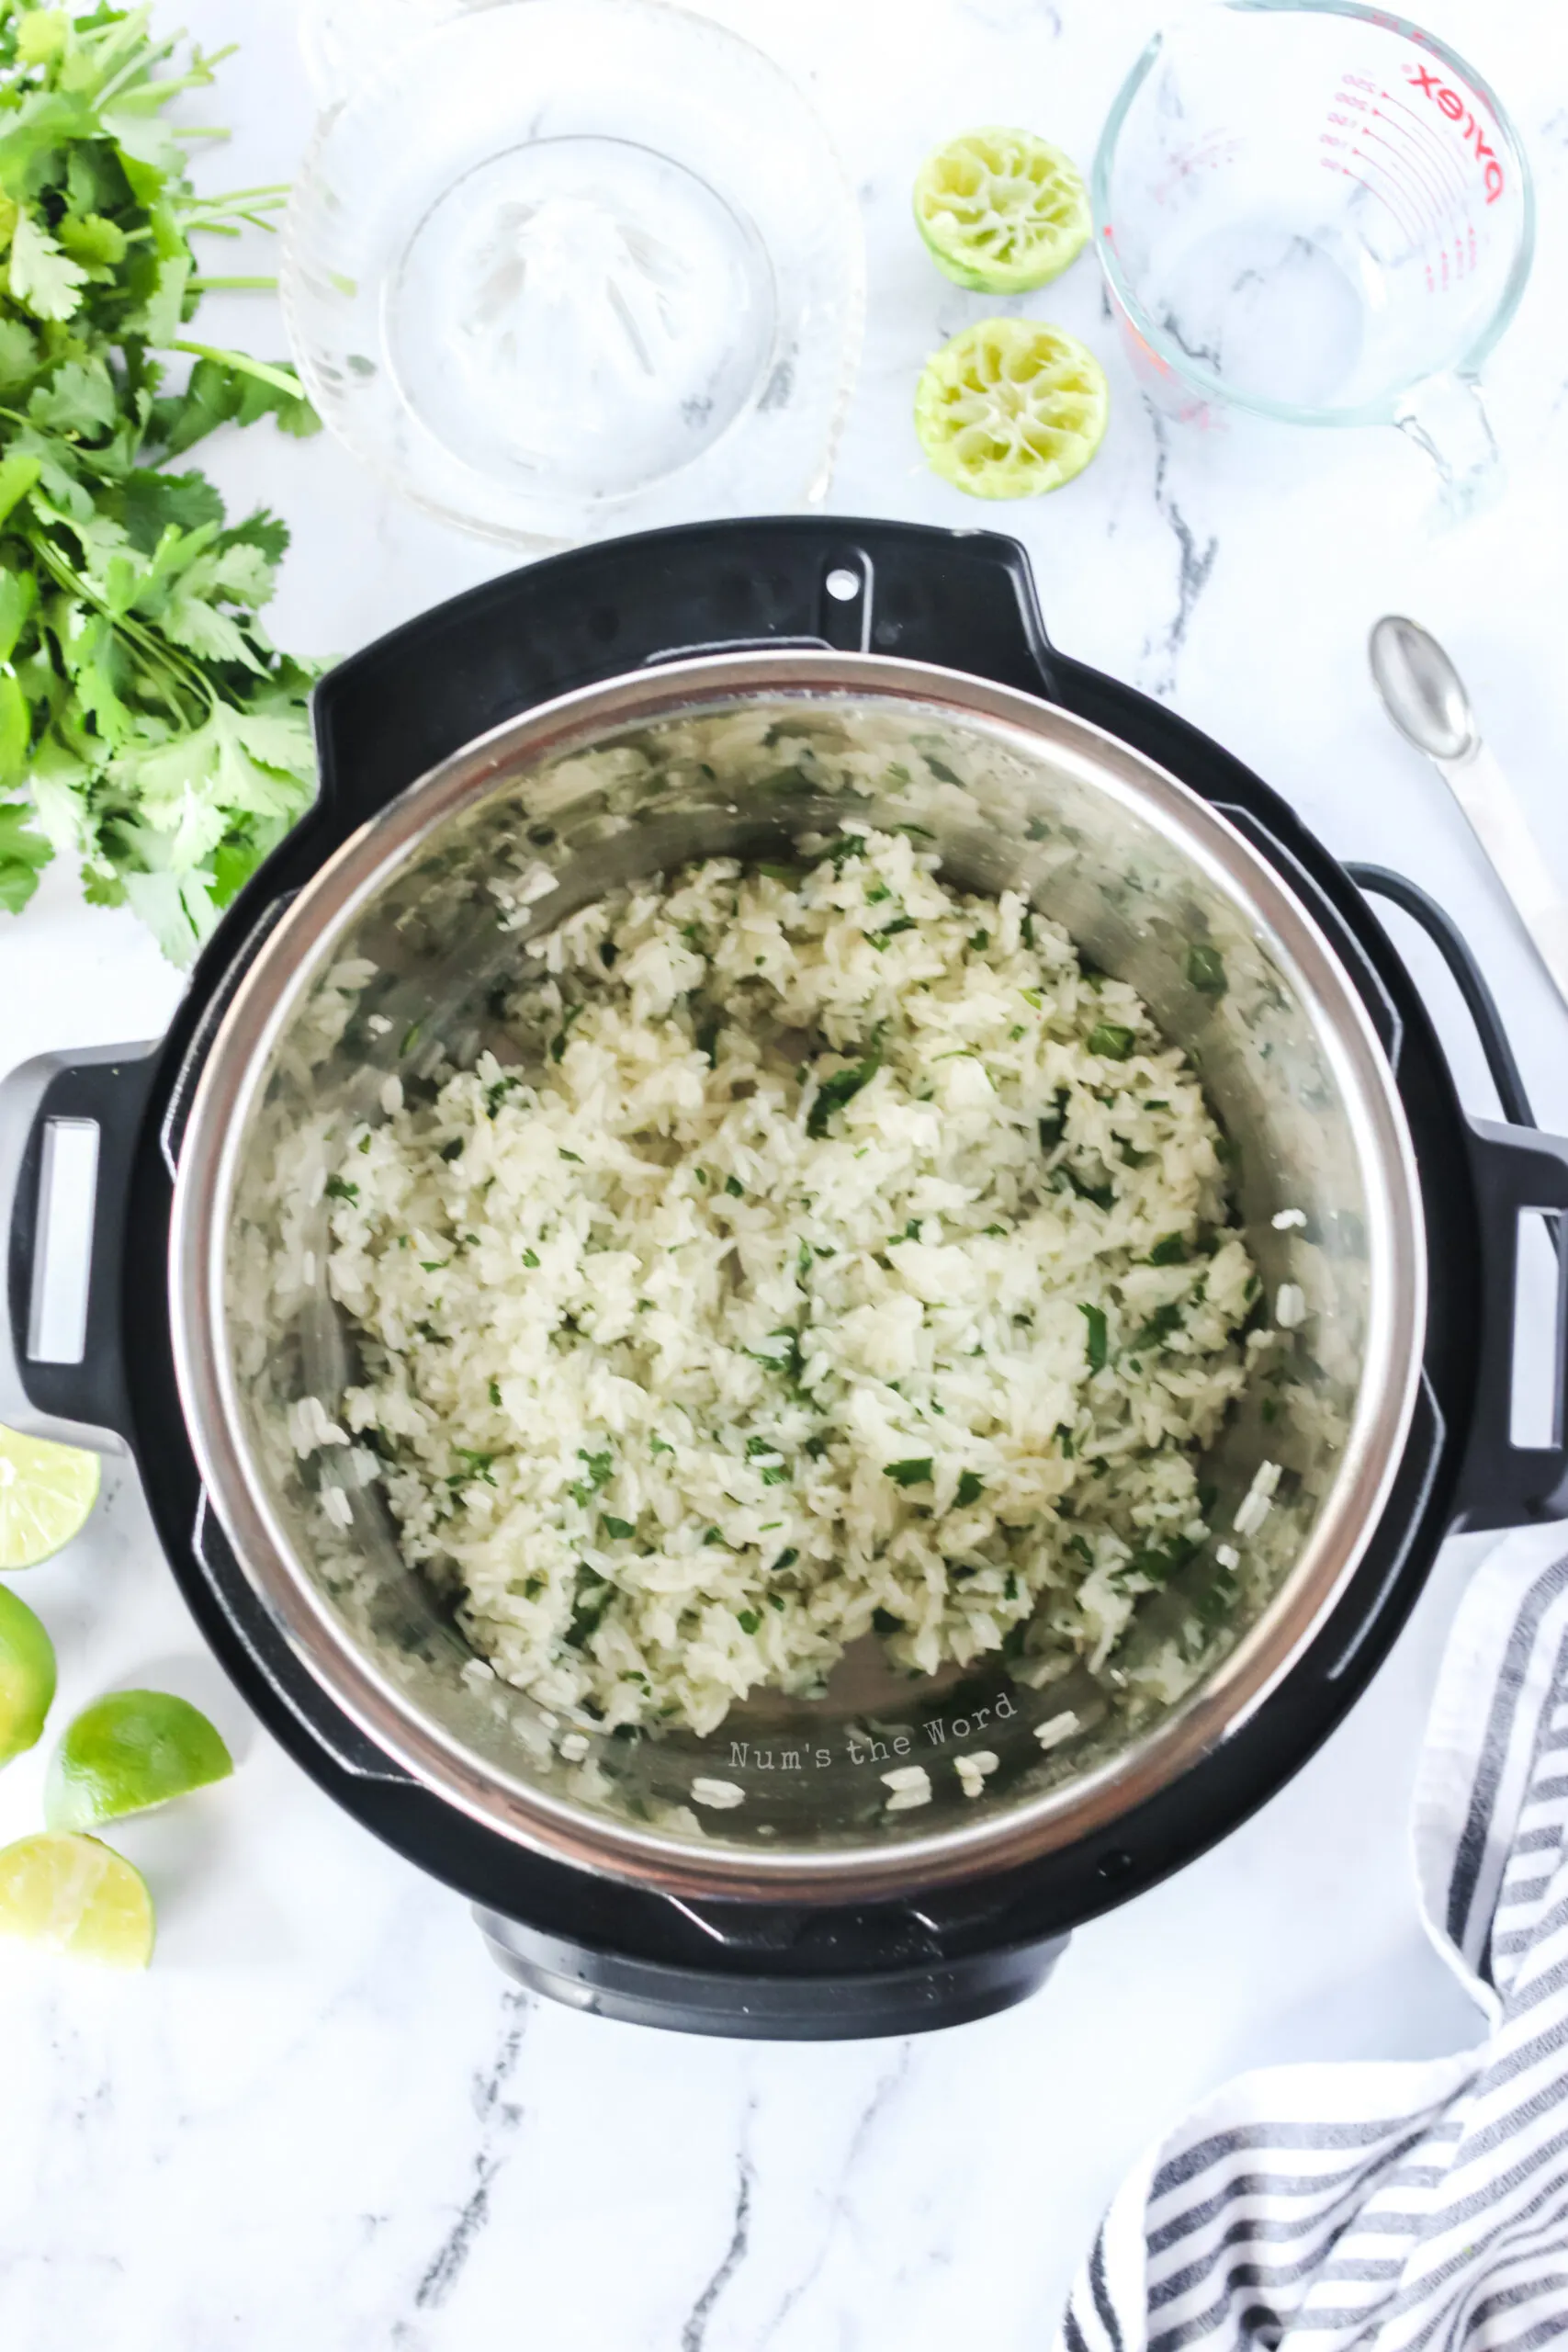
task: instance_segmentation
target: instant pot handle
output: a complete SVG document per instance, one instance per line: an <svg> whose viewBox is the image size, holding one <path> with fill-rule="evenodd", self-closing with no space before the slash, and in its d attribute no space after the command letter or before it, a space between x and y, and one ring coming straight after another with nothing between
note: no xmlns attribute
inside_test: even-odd
<svg viewBox="0 0 1568 2352"><path fill-rule="evenodd" d="M321 779L321 814L341 837L459 748L521 713L566 692L668 660L765 648L805 647L880 654L935 663L1035 694L1053 695L1053 664L1024 549L1001 536L888 522L791 517L703 524L600 543L513 571L423 615L336 666L315 690L312 703Z"/></svg>
<svg viewBox="0 0 1568 2352"><path fill-rule="evenodd" d="M1562 1264L1556 1304L1556 1382L1548 1446L1517 1446L1512 1434L1521 1217L1533 1213L1561 1219L1568 1216L1568 1141L1540 1134L1495 998L1463 935L1441 906L1404 876L1375 865L1351 865L1347 870L1363 890L1394 903L1424 930L1444 958L1472 1018L1507 1125L1468 1120L1468 1151L1481 1236L1481 1335L1475 1408L1457 1498L1456 1528L1481 1532L1568 1516L1568 1444L1564 1434L1565 1371L1568 1367L1568 1224L1557 1227L1557 1252Z"/></svg>
<svg viewBox="0 0 1568 2352"><path fill-rule="evenodd" d="M0 1321L0 1422L28 1435L106 1451L120 1451L130 1429L127 1360L121 1314L125 1198L158 1055L152 1045L132 1045L35 1057L0 1082L0 1234L6 1237L6 1314Z"/></svg>
<svg viewBox="0 0 1568 2352"><path fill-rule="evenodd" d="M1568 1363L1568 1267L1560 1270L1556 1306L1555 1379L1551 1444L1521 1447L1512 1440L1516 1329L1521 1219L1529 1213L1561 1220L1568 1216L1568 1140L1516 1126L1470 1120L1469 1148L1482 1239L1482 1327L1474 1417L1461 1480L1458 1525L1470 1530L1495 1529L1568 1516L1568 1445L1564 1434L1564 1368Z"/></svg>

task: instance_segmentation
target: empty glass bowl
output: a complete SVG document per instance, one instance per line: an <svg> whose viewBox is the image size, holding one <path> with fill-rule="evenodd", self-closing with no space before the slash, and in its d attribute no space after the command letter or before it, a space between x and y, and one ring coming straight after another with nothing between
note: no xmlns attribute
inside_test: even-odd
<svg viewBox="0 0 1568 2352"><path fill-rule="evenodd" d="M290 201L281 284L294 356L312 398L337 437L417 503L473 531L536 548L738 511L787 511L823 497L859 352L863 271L859 211L828 134L800 91L766 57L725 29L657 0L525 0L460 14L408 41L324 119Z"/></svg>
<svg viewBox="0 0 1568 2352"><path fill-rule="evenodd" d="M337 105L401 45L470 6L488 5L488 0L299 0L299 37L307 74L321 111Z"/></svg>

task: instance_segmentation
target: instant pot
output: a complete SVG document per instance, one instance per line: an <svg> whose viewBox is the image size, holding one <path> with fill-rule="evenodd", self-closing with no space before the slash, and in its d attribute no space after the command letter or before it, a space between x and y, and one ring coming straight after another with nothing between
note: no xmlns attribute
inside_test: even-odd
<svg viewBox="0 0 1568 2352"><path fill-rule="evenodd" d="M207 1639L275 1736L331 1796L403 1856L468 1897L500 1962L525 1984L582 2009L692 2030L789 2039L904 2032L987 2014L1041 1984L1072 1928L1190 1860L1273 1793L1339 1721L1394 1640L1445 1534L1568 1511L1568 1448L1511 1443L1513 1334L1520 1216L1568 1210L1568 1144L1538 1135L1483 981L1441 914L1398 877L1338 865L1258 778L1174 714L1058 653L1045 637L1023 552L1003 537L886 524L791 519L704 526L611 543L536 564L425 615L336 668L315 694L321 797L223 917L164 1043L35 1060L0 1089L0 1208L9 1218L7 1350L0 1349L0 1419L43 1436L131 1451L172 1567ZM998 1652L929 1678L897 1677L869 1640L808 1700L754 1690L715 1732L616 1736L511 1690L474 1657L442 1585L404 1564L371 1462L333 1419L356 1343L329 1289L322 1172L348 1133L479 1051L530 940L607 888L704 855L768 856L829 838L845 820L912 828L965 888L1019 890L1142 998L1198 1065L1228 1150L1237 1214L1278 1324L1257 1379L1203 1464L1217 1540L1148 1600L1108 1673L1038 1681ZM1431 930L1467 996L1511 1125L1467 1119L1413 981L1365 899L1393 896ZM51 1208L62 1136L96 1132L96 1213L80 1335L50 1316ZM955 1760L986 1750L984 1787Z"/></svg>

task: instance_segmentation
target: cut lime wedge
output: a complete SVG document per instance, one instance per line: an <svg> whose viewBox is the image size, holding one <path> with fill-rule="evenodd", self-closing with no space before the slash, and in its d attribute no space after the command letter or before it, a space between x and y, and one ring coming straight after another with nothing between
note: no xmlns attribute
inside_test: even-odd
<svg viewBox="0 0 1568 2352"><path fill-rule="evenodd" d="M51 1557L81 1531L98 1495L101 1475L99 1458L93 1453L29 1438L0 1426L0 1571L35 1566Z"/></svg>
<svg viewBox="0 0 1568 2352"><path fill-rule="evenodd" d="M941 477L970 494L993 499L1026 497L1056 489L1080 472L1096 452L1105 433L1110 397L1104 373L1088 347L1055 326L1002 316L979 322L958 334L929 361L918 387L915 413L917 433L929 463Z"/></svg>
<svg viewBox="0 0 1568 2352"><path fill-rule="evenodd" d="M151 1897L141 1874L120 1856L90 1837L38 1834L23 1838L0 1851L0 1933L99 1963L128 1968L145 1968L152 1955L155 1922Z"/></svg>
<svg viewBox="0 0 1568 2352"><path fill-rule="evenodd" d="M1058 276L1080 253L1090 232L1091 218L1085 185L1076 166L1063 152L1024 130L997 128L966 132L929 155L916 179L913 201L917 226L934 259L948 277L969 290L998 295L1032 291Z"/></svg>
<svg viewBox="0 0 1568 2352"><path fill-rule="evenodd" d="M37 1744L56 1689L56 1657L49 1634L34 1612L5 1587L0 1587L0 1766Z"/></svg>
<svg viewBox="0 0 1568 2352"><path fill-rule="evenodd" d="M51 1831L80 1831L170 1801L232 1773L232 1760L221 1737L205 1715L185 1700L161 1691L130 1690L111 1693L83 1711L62 1736L50 1764L45 1791L44 1817Z"/></svg>

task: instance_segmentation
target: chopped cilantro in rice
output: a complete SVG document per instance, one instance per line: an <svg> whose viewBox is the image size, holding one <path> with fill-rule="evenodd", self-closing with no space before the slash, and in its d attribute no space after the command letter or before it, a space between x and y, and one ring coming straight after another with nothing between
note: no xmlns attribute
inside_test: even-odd
<svg viewBox="0 0 1568 2352"><path fill-rule="evenodd" d="M332 1290L358 1328L364 1374L337 1409L355 1439L369 1439L406 1554L460 1588L462 1623L498 1674L550 1707L611 1726L669 1721L707 1733L753 1688L817 1693L849 1644L869 1634L911 1672L1000 1653L1017 1678L1045 1685L1076 1661L1105 1673L1140 1609L1210 1537L1196 1466L1241 1387L1254 1269L1228 1218L1217 1132L1192 1071L1126 985L1084 971L1067 936L1010 892L988 901L947 886L931 852L910 837L845 831L814 860L756 869L723 858L615 892L528 944L501 1023L510 1046L408 1094L388 1083L385 1124L352 1131L330 1198Z"/></svg>

